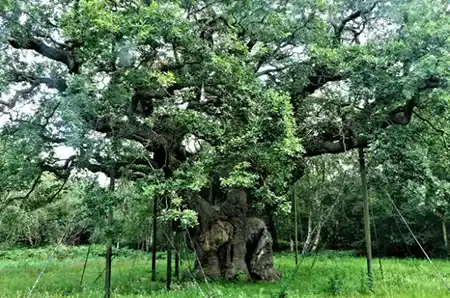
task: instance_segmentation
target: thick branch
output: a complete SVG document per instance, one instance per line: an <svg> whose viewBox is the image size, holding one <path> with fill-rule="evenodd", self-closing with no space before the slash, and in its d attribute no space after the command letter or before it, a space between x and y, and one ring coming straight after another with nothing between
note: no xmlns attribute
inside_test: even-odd
<svg viewBox="0 0 450 298"><path fill-rule="evenodd" d="M27 200L30 196L35 190L42 176L43 172L41 171L36 177L33 182L30 188L26 194L25 195L25 196L16 197L12 197L8 199L3 203L1 208L0 209L4 209L6 207L11 203L17 200L23 200L23 201Z"/></svg>
<svg viewBox="0 0 450 298"><path fill-rule="evenodd" d="M332 154L345 152L352 149L359 148L366 148L369 144L367 137L361 135L357 136L353 135L347 135L345 136L341 136L335 139L330 140L326 140L319 137L315 140L311 142L309 146L306 146L306 156L314 156L328 153ZM418 95L410 100L403 106L401 106L389 112L385 119L379 123L378 128L384 129L394 125L407 125L411 120L414 108L418 101ZM354 131L351 129L344 129L350 131ZM374 128L376 128L375 124Z"/></svg>
<svg viewBox="0 0 450 298"><path fill-rule="evenodd" d="M290 67L287 65L283 65L285 66L274 67L276 68L270 68L263 70L258 71L256 74L257 77L269 74L273 72L278 72L286 69Z"/></svg>
<svg viewBox="0 0 450 298"><path fill-rule="evenodd" d="M15 39L8 39L9 43L13 48L20 49L24 49L33 50L38 53L52 60L60 62L64 64L68 67L70 73L77 73L79 69L79 65L75 61L73 55L68 51L58 48L49 46L44 42L38 39L34 38L30 38L23 41L19 41Z"/></svg>
<svg viewBox="0 0 450 298"><path fill-rule="evenodd" d="M317 90L324 86L326 83L331 82L342 80L343 78L342 74L340 74L329 69L325 67L319 67L314 73L308 77L308 81L309 83L303 88L302 92L301 92L303 96L309 95L313 93Z"/></svg>
<svg viewBox="0 0 450 298"><path fill-rule="evenodd" d="M5 107L9 109L10 109L14 108L21 97L26 97L30 95L37 88L38 84L34 83L32 83L30 87L25 89L16 91L16 93L8 102L0 100L0 112L3 112Z"/></svg>
<svg viewBox="0 0 450 298"><path fill-rule="evenodd" d="M421 120L429 125L435 132L439 134L446 149L450 151L450 147L448 146L446 138L449 134L449 133L442 129L437 127L431 122L427 119L423 117L419 114L417 112L413 111L413 114Z"/></svg>
<svg viewBox="0 0 450 298"><path fill-rule="evenodd" d="M27 82L36 87L41 84L45 84L48 88L52 89L56 89L61 92L64 92L68 87L66 80L61 78L39 77L33 76L35 75L25 74L18 71L13 71L9 74L11 82Z"/></svg>
<svg viewBox="0 0 450 298"><path fill-rule="evenodd" d="M341 140L330 141L324 140L320 140L313 142L310 146L306 146L306 152L305 156L315 156L325 154L332 154L341 153L357 148L364 148L368 146L368 140L362 136L358 138Z"/></svg>
<svg viewBox="0 0 450 298"><path fill-rule="evenodd" d="M23 99L31 95L34 90L41 84L45 84L48 88L52 89L56 89L61 92L65 91L68 87L66 82L64 79L56 78L47 78L43 77L39 78L35 78L18 75L15 81L20 82L27 82L31 84L31 86L25 89L16 91L16 94L8 101L0 100L0 112L4 112L5 108L11 109L15 107L17 103L21 98Z"/></svg>
<svg viewBox="0 0 450 298"><path fill-rule="evenodd" d="M378 128L383 129L396 125L406 125L410 123L415 108L418 104L421 92L432 89L447 86L448 84L447 80L436 77L429 77L422 82L417 88L415 95L404 105L396 108L389 112L383 120L377 123L375 123L372 127L374 131ZM323 138L319 136L314 140L305 146L307 156L314 156L329 153L341 153L356 148L363 148L369 145L368 139L363 135L356 135L351 127L345 127L344 131L353 132L349 135L340 136L334 137L335 134L327 134L333 137L330 139ZM363 115L368 115L373 114L372 105L362 110Z"/></svg>
<svg viewBox="0 0 450 298"><path fill-rule="evenodd" d="M118 163L114 163L115 177L119 178L123 176L127 176L128 178L135 179L144 177L154 171L155 167L157 166L153 160L149 158L136 158L132 160L123 160ZM108 165L108 162L103 160L96 160L98 163L94 163L83 161L78 162L78 167L83 168L91 172L96 173L100 172L106 174L104 175L109 176L111 172L111 165Z"/></svg>
<svg viewBox="0 0 450 298"><path fill-rule="evenodd" d="M352 13L348 16L341 20L340 24L335 24L333 25L335 29L335 39L337 43L341 38L342 33L347 24L352 21L356 20L356 19L365 15L369 13L374 10L379 1L376 1L370 8L366 9L361 9L356 11Z"/></svg>
<svg viewBox="0 0 450 298"><path fill-rule="evenodd" d="M67 83L64 79L58 78L50 78L42 77L40 78L35 78L31 80L37 84L45 84L48 88L52 89L56 89L61 92L63 92L68 89Z"/></svg>

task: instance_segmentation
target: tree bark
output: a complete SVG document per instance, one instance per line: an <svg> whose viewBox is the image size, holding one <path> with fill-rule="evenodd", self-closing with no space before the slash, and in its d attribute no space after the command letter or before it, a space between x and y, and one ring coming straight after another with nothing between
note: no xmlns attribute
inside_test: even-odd
<svg viewBox="0 0 450 298"><path fill-rule="evenodd" d="M107 230L108 230L106 246L106 254L105 277L105 282L104 297L107 298L111 297L111 277L112 261L112 257L113 229L113 210L111 205L109 205L107 213ZM109 190L111 195L113 194L115 186L115 169L111 170Z"/></svg>
<svg viewBox="0 0 450 298"><path fill-rule="evenodd" d="M275 281L279 279L279 275L273 266L273 241L264 221L253 214L248 201L247 191L242 189L233 189L222 196L215 194L214 204L198 196L192 207L198 212L199 220L199 226L191 230L193 245L198 257L195 266L195 274L198 278L214 280L224 278L230 280L242 279Z"/></svg>

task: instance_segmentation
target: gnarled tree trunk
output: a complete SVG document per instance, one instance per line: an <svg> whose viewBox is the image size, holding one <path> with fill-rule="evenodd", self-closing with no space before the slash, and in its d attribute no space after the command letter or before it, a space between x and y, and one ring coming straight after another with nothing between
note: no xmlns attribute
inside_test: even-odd
<svg viewBox="0 0 450 298"><path fill-rule="evenodd" d="M221 197L215 196L213 200L208 200L198 197L193 205L199 215L199 226L191 231L194 248L198 257L195 268L195 273L198 278L219 279L223 278L231 280L242 278L257 280L275 281L279 279L279 273L274 267L273 261L272 238L263 220L253 215L248 205L247 191L234 189Z"/></svg>

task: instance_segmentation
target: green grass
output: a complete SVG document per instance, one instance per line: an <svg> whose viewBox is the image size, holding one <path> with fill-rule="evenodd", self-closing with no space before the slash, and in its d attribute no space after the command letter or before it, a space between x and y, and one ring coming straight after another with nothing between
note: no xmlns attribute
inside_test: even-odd
<svg viewBox="0 0 450 298"><path fill-rule="evenodd" d="M164 254L158 255L158 279L155 283L150 280L151 270L149 255L121 249L113 262L113 297L132 297L183 298L204 297L203 293L211 298L232 297L279 297L283 288L287 287L287 297L393 297L397 298L432 297L449 297L450 293L436 276L431 266L425 260L403 259L382 259L384 277L382 277L378 265L378 260L374 260L374 275L375 292L372 296L367 292L366 279L366 259L353 257L348 254L328 253L321 254L316 260L311 256L305 258L296 274L290 279L295 270L294 257L288 254L278 254L275 260L276 266L283 275L283 279L278 283L214 282L197 284L193 282L175 283L173 291L167 293L164 288L165 266ZM87 247L81 248L61 248L49 265L33 293L32 297L102 297L104 275L94 282L104 268L103 247L94 247L88 263L83 286L80 286L80 279ZM25 297L45 263L50 249L38 249L34 250L19 249L0 252L0 297ZM436 259L435 264L446 277L450 272L450 262ZM187 261L182 268L187 269Z"/></svg>

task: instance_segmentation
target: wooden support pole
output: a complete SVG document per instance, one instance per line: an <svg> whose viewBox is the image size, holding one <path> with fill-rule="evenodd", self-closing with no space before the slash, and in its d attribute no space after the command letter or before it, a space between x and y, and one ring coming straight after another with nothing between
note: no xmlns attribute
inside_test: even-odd
<svg viewBox="0 0 450 298"><path fill-rule="evenodd" d="M294 183L293 197L293 201L294 217L294 228L295 254L295 261L296 267L298 264L298 224L297 205L296 186Z"/></svg>
<svg viewBox="0 0 450 298"><path fill-rule="evenodd" d="M448 237L447 235L446 218L445 212L443 212L442 215L442 229L443 239L445 251L447 256L449 255Z"/></svg>
<svg viewBox="0 0 450 298"><path fill-rule="evenodd" d="M177 280L179 280L180 274L179 275L180 267L180 236L181 236L180 232L177 231L175 234L175 239L174 243L175 249L175 276Z"/></svg>
<svg viewBox="0 0 450 298"><path fill-rule="evenodd" d="M89 256L91 249L91 244L92 246L91 242L88 247L88 248L84 264L82 273L80 281L80 287L82 286L84 278L85 272L87 265Z"/></svg>
<svg viewBox="0 0 450 298"><path fill-rule="evenodd" d="M369 204L367 182L367 169L365 163L365 157L363 148L359 148L358 151L359 155L359 159L361 182L363 200L364 222L364 229L366 248L367 265L368 275L368 282L369 290L373 293L373 283L372 260L372 255L371 232L370 225Z"/></svg>
<svg viewBox="0 0 450 298"><path fill-rule="evenodd" d="M173 243L172 221L168 220L168 231L167 236L168 234L167 245L167 273L166 284L166 288L169 292L171 290L172 276L172 247L171 247Z"/></svg>
<svg viewBox="0 0 450 298"><path fill-rule="evenodd" d="M152 241L152 266L151 264L152 269L152 273L151 278L152 281L156 281L156 265L157 241L157 218L158 206L156 198L154 198L153 201L153 212Z"/></svg>
<svg viewBox="0 0 450 298"><path fill-rule="evenodd" d="M113 208L111 204L108 206L107 217L107 236L106 234L107 239L106 244L106 254L105 277L105 281L104 298L111 298L111 281L112 259L112 254L113 232ZM113 168L110 174L110 183L109 188L111 197L115 188L115 169Z"/></svg>

